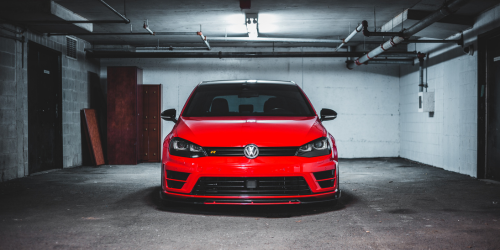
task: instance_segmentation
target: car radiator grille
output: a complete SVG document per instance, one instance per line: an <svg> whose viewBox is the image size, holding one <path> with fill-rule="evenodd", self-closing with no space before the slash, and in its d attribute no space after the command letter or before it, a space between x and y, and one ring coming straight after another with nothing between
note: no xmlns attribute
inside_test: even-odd
<svg viewBox="0 0 500 250"><path fill-rule="evenodd" d="M244 156L244 147L204 147L205 151L206 151L208 156ZM259 156L295 156L295 155L299 147L259 147Z"/></svg>
<svg viewBox="0 0 500 250"><path fill-rule="evenodd" d="M251 196L276 196L299 195L306 195L311 194L311 190L303 177L201 177L198 181L193 189L192 194L197 195L232 196L250 195Z"/></svg>

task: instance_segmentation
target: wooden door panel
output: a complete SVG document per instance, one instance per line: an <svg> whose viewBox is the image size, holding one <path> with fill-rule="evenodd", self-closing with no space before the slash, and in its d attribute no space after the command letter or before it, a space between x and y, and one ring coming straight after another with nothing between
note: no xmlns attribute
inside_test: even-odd
<svg viewBox="0 0 500 250"><path fill-rule="evenodd" d="M143 152L141 157L144 162L159 162L161 158L160 156L161 130L161 120L159 114L160 114L161 100L161 85L144 85L143 94L143 110L144 114L143 119L143 132L142 142Z"/></svg>
<svg viewBox="0 0 500 250"><path fill-rule="evenodd" d="M159 161L159 152L158 145L156 142L156 141L159 137L159 131L155 123L154 125L150 125L149 137L150 141L149 146L149 150L150 160L153 161Z"/></svg>
<svg viewBox="0 0 500 250"><path fill-rule="evenodd" d="M142 157L142 161L144 161L146 162L150 160L149 147L149 136L150 138L149 129L149 124L143 124L142 150L141 157Z"/></svg>

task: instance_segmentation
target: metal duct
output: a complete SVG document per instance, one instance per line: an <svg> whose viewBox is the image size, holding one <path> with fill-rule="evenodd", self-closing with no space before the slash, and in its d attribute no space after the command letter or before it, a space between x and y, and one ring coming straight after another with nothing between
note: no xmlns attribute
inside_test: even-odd
<svg viewBox="0 0 500 250"><path fill-rule="evenodd" d="M379 47L371 51L365 55L356 59L354 62L346 64L348 69L352 69L354 65L361 65L374 58L385 51L391 48L404 41L406 37L410 37L415 34L432 24L451 14L455 12L464 5L471 0L453 0L453 1L442 7L427 17L416 23L412 26L404 31L402 36L393 37L388 41L383 44Z"/></svg>
<svg viewBox="0 0 500 250"><path fill-rule="evenodd" d="M359 26L355 28L355 30L351 32L349 36L347 38L343 39L342 43L334 50L337 51L352 39L357 33L361 32L363 28L363 24L360 24Z"/></svg>
<svg viewBox="0 0 500 250"><path fill-rule="evenodd" d="M152 52L141 52L119 51L95 51L87 54L88 57L97 58L269 58L292 57L357 57L363 55L363 52L166 52L162 51ZM394 54L397 57L403 57L401 53L389 53L384 55L385 56L389 57ZM415 53L408 53L404 56L415 56ZM148 47L152 49L157 47Z"/></svg>

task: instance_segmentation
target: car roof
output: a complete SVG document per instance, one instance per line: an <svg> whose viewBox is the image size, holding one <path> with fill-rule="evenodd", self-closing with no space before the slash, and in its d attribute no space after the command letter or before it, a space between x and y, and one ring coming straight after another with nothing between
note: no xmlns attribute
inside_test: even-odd
<svg viewBox="0 0 500 250"><path fill-rule="evenodd" d="M241 84L246 83L253 84L257 83L262 84L281 84L292 85L296 85L296 83L292 81L269 80L268 80L216 80L212 81L203 81L199 84L202 85L222 84Z"/></svg>

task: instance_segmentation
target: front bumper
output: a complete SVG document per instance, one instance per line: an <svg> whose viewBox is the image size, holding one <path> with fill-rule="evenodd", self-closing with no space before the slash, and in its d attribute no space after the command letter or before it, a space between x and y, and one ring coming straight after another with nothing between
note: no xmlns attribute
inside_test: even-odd
<svg viewBox="0 0 500 250"><path fill-rule="evenodd" d="M301 204L328 201L332 201L340 198L340 192L338 184L338 162L334 160L329 156L324 156L309 158L293 156L287 157L260 157L253 159L249 159L245 157L214 157L188 158L173 156L169 155L162 166L162 188L160 192L161 198L165 200L178 202L199 204L258 205ZM254 194L246 195L198 195L193 191L198 181L202 177L245 177L249 178L268 177L302 177L311 191L307 194L287 194L275 195L277 194L263 195ZM167 179L171 181L166 174L166 170L185 173L189 173L181 188L173 188L168 186ZM330 187L322 188L314 174L321 171L335 170L334 185Z"/></svg>
<svg viewBox="0 0 500 250"><path fill-rule="evenodd" d="M309 204L313 203L326 202L338 200L341 196L341 190L336 191L318 195L301 196L286 198L240 198L214 197L184 196L179 196L178 194L166 192L162 190L160 192L160 196L162 200L171 202L191 204L218 205L284 205Z"/></svg>

